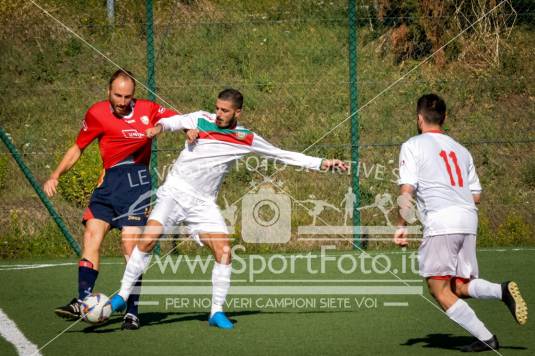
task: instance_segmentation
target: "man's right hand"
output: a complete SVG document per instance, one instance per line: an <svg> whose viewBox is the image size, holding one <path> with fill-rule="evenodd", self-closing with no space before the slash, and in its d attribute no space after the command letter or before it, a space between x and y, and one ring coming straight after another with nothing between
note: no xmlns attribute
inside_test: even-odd
<svg viewBox="0 0 535 356"><path fill-rule="evenodd" d="M394 234L394 238L393 239L395 244L401 247L405 247L408 245L407 232L407 228L404 226L398 226L398 227Z"/></svg>
<svg viewBox="0 0 535 356"><path fill-rule="evenodd" d="M44 183L43 188L43 189L45 193L49 198L53 196L53 195L57 193L57 190L56 190L58 183L59 185L59 180L55 178L51 177Z"/></svg>

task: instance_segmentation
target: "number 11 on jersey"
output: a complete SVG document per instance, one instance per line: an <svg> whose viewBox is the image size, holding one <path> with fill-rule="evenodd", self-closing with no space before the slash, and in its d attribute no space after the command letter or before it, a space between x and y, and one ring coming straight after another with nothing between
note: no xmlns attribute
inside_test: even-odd
<svg viewBox="0 0 535 356"><path fill-rule="evenodd" d="M450 151L448 155L446 151L442 150L439 154L442 158L443 159L448 173L450 178L450 182L452 186L456 185L455 181L449 161L448 157L452 160L455 167L459 187L463 187L463 182L461 170L458 164L457 156L456 155L454 151Z"/></svg>

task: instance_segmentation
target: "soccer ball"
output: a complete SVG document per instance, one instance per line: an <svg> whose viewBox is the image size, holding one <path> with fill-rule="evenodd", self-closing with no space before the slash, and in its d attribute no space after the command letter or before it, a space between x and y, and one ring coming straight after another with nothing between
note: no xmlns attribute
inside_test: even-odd
<svg viewBox="0 0 535 356"><path fill-rule="evenodd" d="M83 320L93 324L101 323L105 321L110 317L112 313L112 309L110 304L108 304L109 298L105 295L101 293L93 293L84 299L81 304L81 311Z"/></svg>

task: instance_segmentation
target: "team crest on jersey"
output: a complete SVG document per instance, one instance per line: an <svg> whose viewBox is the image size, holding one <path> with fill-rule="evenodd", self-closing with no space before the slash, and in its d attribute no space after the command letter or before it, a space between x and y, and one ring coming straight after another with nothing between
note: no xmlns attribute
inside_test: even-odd
<svg viewBox="0 0 535 356"><path fill-rule="evenodd" d="M158 113L163 114L166 110L166 108L162 107L161 107L158 109Z"/></svg>
<svg viewBox="0 0 535 356"><path fill-rule="evenodd" d="M238 140L243 140L247 137L247 133L246 132L238 131L236 134L236 138L240 139Z"/></svg>
<svg viewBox="0 0 535 356"><path fill-rule="evenodd" d="M145 115L140 118L141 122L145 125L148 125L149 124L149 120L148 116Z"/></svg>

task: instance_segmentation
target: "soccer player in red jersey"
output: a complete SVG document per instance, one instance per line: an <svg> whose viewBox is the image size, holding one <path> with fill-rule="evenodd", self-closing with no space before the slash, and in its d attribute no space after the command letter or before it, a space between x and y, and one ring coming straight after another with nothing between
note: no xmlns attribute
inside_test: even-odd
<svg viewBox="0 0 535 356"><path fill-rule="evenodd" d="M150 158L152 139L145 136L146 129L153 127L160 119L178 114L174 111L163 107L151 101L134 98L135 82L130 72L118 69L109 80L108 99L97 103L90 107L85 116L82 127L74 145L68 149L55 171L51 175L44 185L44 191L50 197L54 196L61 175L68 171L79 159L83 151L93 140L98 139L100 152L104 169L97 188L93 193L88 207L82 216L85 226L82 258L79 263L78 284L78 296L68 304L55 310L58 316L69 319L77 319L81 316L79 303L92 292L99 271L99 250L105 234L113 228L121 229L123 254L127 260L136 244L140 231L140 227L145 225L150 201L151 181L148 166ZM123 329L138 329L137 304L140 295L133 295L128 301L128 306L122 326Z"/></svg>

